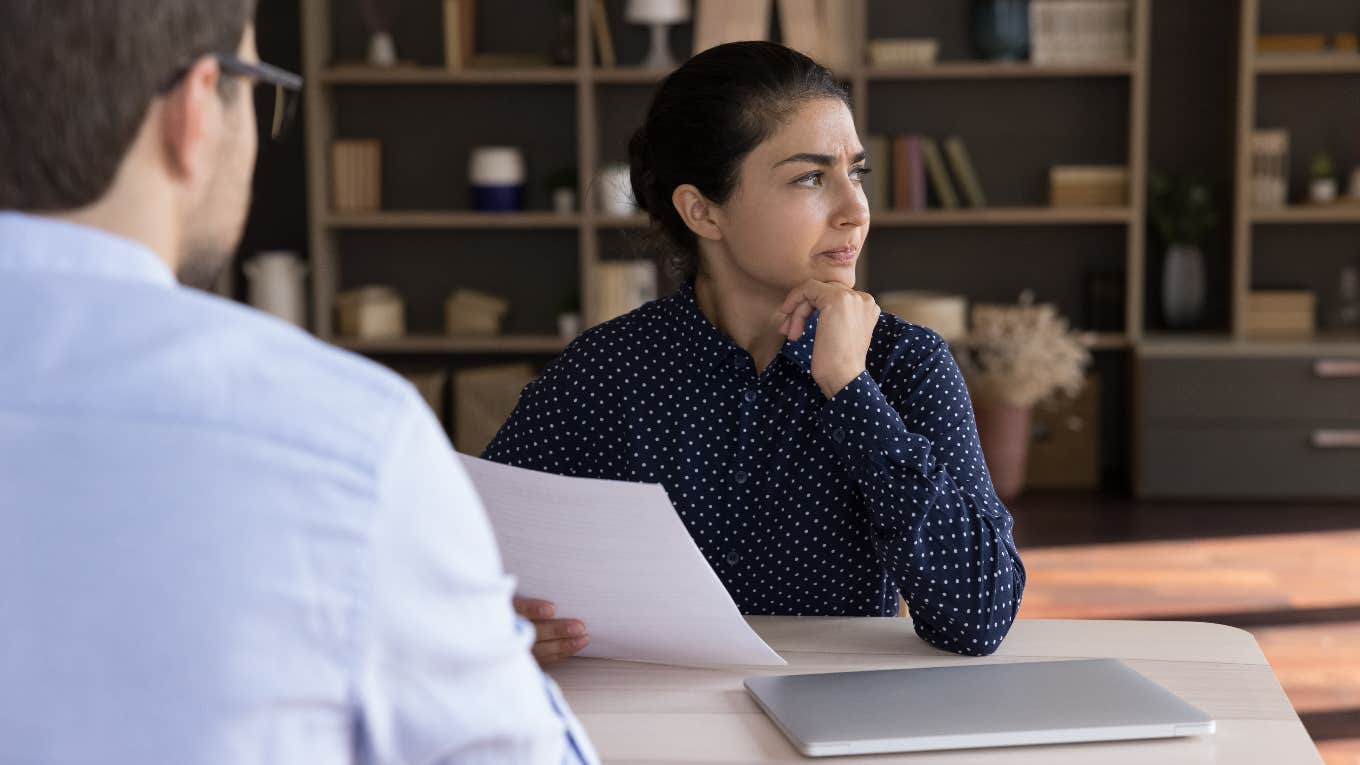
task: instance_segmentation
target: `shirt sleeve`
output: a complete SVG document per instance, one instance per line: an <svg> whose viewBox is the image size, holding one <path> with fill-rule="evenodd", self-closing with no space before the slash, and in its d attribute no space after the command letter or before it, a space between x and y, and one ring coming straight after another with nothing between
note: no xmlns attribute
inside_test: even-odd
<svg viewBox="0 0 1360 765"><path fill-rule="evenodd" d="M534 632L510 607L514 581L502 571L498 550L480 500L437 422L412 391L403 413L396 441L381 471L369 593L358 681L363 750L372 763L596 763L597 756L551 680L542 674L528 649Z"/></svg>
<svg viewBox="0 0 1360 765"><path fill-rule="evenodd" d="M872 519L875 544L886 572L897 583L919 636L935 647L969 655L987 655L997 650L1019 610L1026 575L1013 540L1011 515L995 493L978 439L972 407L962 375L946 343L937 337L921 363L894 365L886 375L883 388L865 371L828 401L820 413L818 426L862 492Z"/></svg>

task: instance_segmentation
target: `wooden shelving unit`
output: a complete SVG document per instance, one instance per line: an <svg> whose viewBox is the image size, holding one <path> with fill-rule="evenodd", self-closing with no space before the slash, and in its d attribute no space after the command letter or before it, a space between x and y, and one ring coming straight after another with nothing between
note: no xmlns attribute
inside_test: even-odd
<svg viewBox="0 0 1360 765"><path fill-rule="evenodd" d="M367 340L340 339L337 344L349 350L370 354L408 355L413 354L539 355L559 353L565 346L567 341L558 336L532 336L528 335L485 337L463 337L439 335L410 335L399 338Z"/></svg>
<svg viewBox="0 0 1360 765"><path fill-rule="evenodd" d="M1253 62L1255 72L1260 75L1297 75L1351 73L1360 73L1360 55L1329 54L1325 55L1284 55L1256 56Z"/></svg>
<svg viewBox="0 0 1360 765"><path fill-rule="evenodd" d="M596 64L588 0L576 0L576 66L529 69L447 69L427 63L381 69L338 62L333 24L339 7L336 0L301 0L303 23L310 231L313 283L313 328L320 337L333 341L334 299L343 284L340 256L347 237L362 235L371 246L374 237L435 237L447 232L484 236L574 235L581 306L590 306L594 267L621 236L648 225L644 216L614 217L600 214L592 179L603 162L622 158L621 136L626 141L616 102L622 98L636 104L667 72L624 65L604 69ZM330 208L330 143L361 131L344 127L337 105L345 98L375 98L386 104L412 97L460 98L485 86L512 87L506 97L533 99L535 94L562 87L571 91L575 117L544 113L544 130L574 131L580 212L565 216L541 209L507 215L454 210L396 209L363 214L333 212ZM865 62L871 0L846 0L852 6L857 34L848 69L840 73L852 91L857 122L867 134L871 86L973 87L972 83L1014 82L1014 88L1045 87L1054 80L1127 91L1126 161L1130 168L1129 207L1112 209L1058 209L1040 206L1001 206L982 209L874 212L873 225L877 230L947 231L953 229L1122 228L1126 315L1123 331L1089 334L1092 348L1114 350L1129 348L1143 333L1143 255L1150 0L1133 0L1133 49L1130 61L1086 66L1051 66L948 60L927 68L871 68ZM541 334L476 341L425 335L374 343L341 342L345 347L365 353L476 354L549 354L563 347L562 339ZM932 285L880 283L872 279L875 246L871 237L864 260L863 286L875 291ZM584 316L587 327L600 317Z"/></svg>
<svg viewBox="0 0 1360 765"><path fill-rule="evenodd" d="M1360 204L1344 202L1328 205L1295 204L1279 209L1259 209L1254 206L1251 194L1251 135L1258 127L1262 78L1286 76L1297 78L1313 76L1327 77L1360 75L1360 55L1347 54L1291 55L1262 55L1257 52L1257 40L1261 32L1262 0L1241 0L1238 73L1238 111L1236 121L1236 152L1232 276L1231 281L1232 343L1213 346L1218 353L1227 347L1231 352L1247 354L1258 352L1277 353L1292 343L1256 341L1247 339L1245 317L1248 297L1253 285L1256 239L1264 227L1360 225ZM1353 352L1356 346L1351 337L1329 341L1324 335L1316 339L1291 344L1309 352ZM1297 115L1300 122L1327 119L1323 113ZM1360 77L1354 83L1360 88Z"/></svg>
<svg viewBox="0 0 1360 765"><path fill-rule="evenodd" d="M528 212L494 213L446 211L385 211L370 213L327 213L323 225L335 229L533 229L573 229L581 226L584 219L580 214L563 214L548 212Z"/></svg>
<svg viewBox="0 0 1360 765"><path fill-rule="evenodd" d="M944 62L930 66L908 67L867 67L864 74L870 80L941 80L964 79L1038 79L1131 77L1137 69L1133 62L1079 65L1038 65L1026 63L979 62Z"/></svg>

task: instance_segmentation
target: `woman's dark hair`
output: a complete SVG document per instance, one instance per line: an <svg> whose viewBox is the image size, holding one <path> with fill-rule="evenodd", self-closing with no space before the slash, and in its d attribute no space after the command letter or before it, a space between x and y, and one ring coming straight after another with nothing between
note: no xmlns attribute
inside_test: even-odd
<svg viewBox="0 0 1360 765"><path fill-rule="evenodd" d="M849 105L849 93L830 70L797 51L776 43L751 41L720 45L695 55L664 80L655 93L643 125L634 133L629 144L632 189L639 206L650 214L655 244L670 244L672 266L686 279L694 278L698 265L698 240L671 203L675 187L691 183L710 201L723 205L737 188L741 163L761 142L770 137L804 101L832 97Z"/></svg>

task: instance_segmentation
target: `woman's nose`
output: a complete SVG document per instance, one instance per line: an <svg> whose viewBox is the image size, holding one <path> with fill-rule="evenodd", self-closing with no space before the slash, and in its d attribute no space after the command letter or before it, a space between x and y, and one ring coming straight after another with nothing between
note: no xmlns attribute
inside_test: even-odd
<svg viewBox="0 0 1360 765"><path fill-rule="evenodd" d="M842 198L837 210L834 222L837 227L862 227L868 223L870 214L867 199L862 189L857 183L847 182L842 193Z"/></svg>

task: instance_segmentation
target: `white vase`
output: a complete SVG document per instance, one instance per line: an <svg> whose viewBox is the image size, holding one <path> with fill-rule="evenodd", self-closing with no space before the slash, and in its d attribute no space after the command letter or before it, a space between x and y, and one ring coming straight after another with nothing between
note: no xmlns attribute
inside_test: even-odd
<svg viewBox="0 0 1360 765"><path fill-rule="evenodd" d="M1163 318L1167 327L1176 329L1191 328L1198 323L1202 315L1205 298L1205 279L1203 255L1197 247L1179 244L1172 244L1165 255L1162 285L1162 298Z"/></svg>
<svg viewBox="0 0 1360 765"><path fill-rule="evenodd" d="M370 38L367 58L370 65L378 67L384 67L395 66L398 62L395 41L389 32L383 31L374 33Z"/></svg>
<svg viewBox="0 0 1360 765"><path fill-rule="evenodd" d="M1335 179L1327 178L1313 180L1310 185L1309 197L1311 202L1319 204L1328 204L1334 202L1338 195L1338 184Z"/></svg>
<svg viewBox="0 0 1360 765"><path fill-rule="evenodd" d="M243 269L249 281L249 301L252 306L302 328L306 327L305 277L308 269L296 253L285 251L260 252L245 263Z"/></svg>

